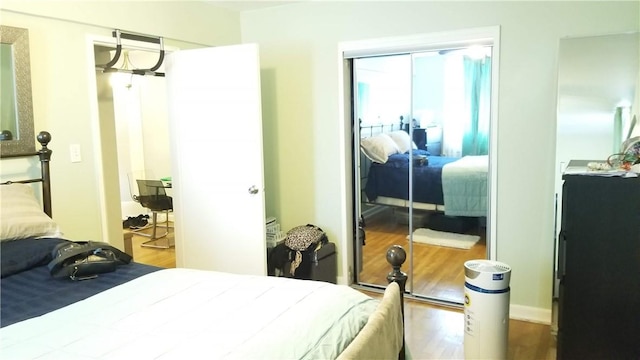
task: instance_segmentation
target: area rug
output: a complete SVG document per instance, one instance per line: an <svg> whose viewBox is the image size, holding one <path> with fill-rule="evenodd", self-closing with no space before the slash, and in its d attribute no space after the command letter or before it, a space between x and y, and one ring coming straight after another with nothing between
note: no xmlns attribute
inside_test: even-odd
<svg viewBox="0 0 640 360"><path fill-rule="evenodd" d="M413 241L418 243L462 249L469 249L480 240L480 236L452 233L432 230L425 228L417 228L413 234ZM410 239L408 235L406 239Z"/></svg>

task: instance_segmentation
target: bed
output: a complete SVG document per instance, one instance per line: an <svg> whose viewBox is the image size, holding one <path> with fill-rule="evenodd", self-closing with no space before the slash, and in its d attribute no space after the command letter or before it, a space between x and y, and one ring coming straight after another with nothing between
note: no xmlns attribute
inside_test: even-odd
<svg viewBox="0 0 640 360"><path fill-rule="evenodd" d="M413 184L412 201L415 209L443 212L445 215L475 217L487 216L487 189L488 155L457 157L435 156L425 150L417 149L405 131L392 129L388 131L383 131L361 139L361 181L363 185L364 199L365 203L402 207L410 207L409 180L410 168L412 168Z"/></svg>
<svg viewBox="0 0 640 360"><path fill-rule="evenodd" d="M387 258L393 268L388 277L390 283L381 299L375 299L347 286L323 282L276 277L241 275L183 268L165 269L132 262L91 280L75 281L68 278L57 279L50 276L47 266L54 246L65 241L55 221L46 214L51 214L51 203L46 205L46 213L40 207L30 182L41 182L45 193L49 188L48 169L51 153L46 146L51 136L43 136L42 148L36 155L41 159L43 178L1 184L2 224L1 259L2 263L0 333L0 352L5 358L152 359L176 359L197 358L236 359L264 358L277 359L345 359L404 358L404 348L402 299L406 275L399 269L407 256L400 246L394 246L388 251ZM43 199L50 199L50 194L43 194Z"/></svg>

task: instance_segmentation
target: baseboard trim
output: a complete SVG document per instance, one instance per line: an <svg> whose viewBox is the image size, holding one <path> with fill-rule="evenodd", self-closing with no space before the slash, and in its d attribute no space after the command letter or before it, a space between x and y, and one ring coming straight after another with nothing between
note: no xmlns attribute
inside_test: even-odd
<svg viewBox="0 0 640 360"><path fill-rule="evenodd" d="M551 325L552 311L549 309L538 308L520 305L516 305L512 304L509 309L510 313L510 319L539 323L547 325Z"/></svg>
<svg viewBox="0 0 640 360"><path fill-rule="evenodd" d="M336 281L337 284L340 285L345 285L349 286L352 284L350 283L349 283L345 277L340 275L341 276L337 276Z"/></svg>
<svg viewBox="0 0 640 360"><path fill-rule="evenodd" d="M543 324L546 325L552 325L551 318L552 320L552 311L549 309L538 308L520 305L511 304L509 310L509 315L510 319L530 322ZM353 284L348 283L344 276L337 276L337 283L343 285L347 285L349 286ZM463 310L459 309L461 311Z"/></svg>

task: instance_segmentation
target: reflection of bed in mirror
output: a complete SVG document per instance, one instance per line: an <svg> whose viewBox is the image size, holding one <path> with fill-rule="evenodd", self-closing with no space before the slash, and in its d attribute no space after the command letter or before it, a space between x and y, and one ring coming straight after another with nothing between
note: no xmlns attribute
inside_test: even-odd
<svg viewBox="0 0 640 360"><path fill-rule="evenodd" d="M431 155L428 151L418 149L406 131L399 130L397 125L361 126L361 180L364 203L408 208L413 204L414 209L443 212L445 215L475 217L484 217L487 213L487 185L488 155L475 156L453 157ZM410 167L412 168L413 190L410 199L409 188Z"/></svg>

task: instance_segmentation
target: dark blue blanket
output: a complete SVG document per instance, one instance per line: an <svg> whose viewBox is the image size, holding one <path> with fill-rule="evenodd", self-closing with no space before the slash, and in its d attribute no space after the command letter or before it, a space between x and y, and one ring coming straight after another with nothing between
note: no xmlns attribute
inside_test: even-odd
<svg viewBox="0 0 640 360"><path fill-rule="evenodd" d="M397 154L391 155L386 164L372 163L369 171L365 188L365 193L370 201L374 201L379 196L409 200L409 153L404 154ZM433 204L444 205L442 186L442 166L460 159L455 157L428 156L428 165L420 166L416 164L413 168L413 201L417 202ZM414 151L414 156L421 153L418 151Z"/></svg>
<svg viewBox="0 0 640 360"><path fill-rule="evenodd" d="M68 240L58 239L24 239L1 243L0 253L2 276L0 283L0 328L17 322L41 315L89 297L93 295L141 276L160 269L156 267L135 263L124 265L119 265L115 272L101 274L95 279L80 281L74 281L68 278L60 279L54 279L50 274L46 265L51 259L51 252L58 243Z"/></svg>

